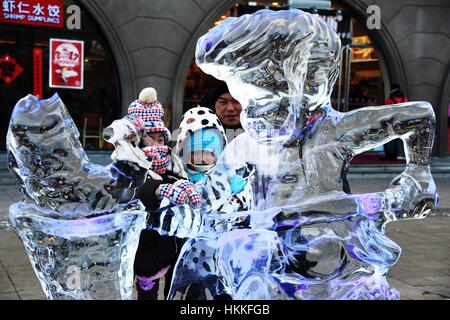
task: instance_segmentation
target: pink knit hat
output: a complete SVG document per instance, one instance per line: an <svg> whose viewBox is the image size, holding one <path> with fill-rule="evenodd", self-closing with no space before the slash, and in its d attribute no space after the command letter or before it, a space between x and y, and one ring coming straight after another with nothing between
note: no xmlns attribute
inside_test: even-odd
<svg viewBox="0 0 450 320"><path fill-rule="evenodd" d="M154 88L147 88L142 91L140 95L140 99L136 100L130 104L128 110L128 114L141 118L145 124L145 128L147 133L160 132L164 134L167 143L171 138L171 134L169 130L165 127L163 120L164 114L164 110L162 106L156 99L156 92L152 92L151 97L146 97L145 92Z"/></svg>

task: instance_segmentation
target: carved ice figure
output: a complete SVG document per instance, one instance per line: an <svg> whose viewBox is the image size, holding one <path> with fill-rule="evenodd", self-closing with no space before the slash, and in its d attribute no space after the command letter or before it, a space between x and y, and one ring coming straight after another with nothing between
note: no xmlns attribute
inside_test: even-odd
<svg viewBox="0 0 450 320"><path fill-rule="evenodd" d="M339 69L340 40L335 32L317 16L293 9L275 12L264 10L237 18L228 18L199 39L196 51L196 62L203 71L227 83L231 93L243 106L241 121L246 132L235 139L228 145L215 169L218 173L248 163L255 166L256 172L253 180L254 208L246 212L223 214L204 208L201 226L192 230L176 268L172 284L196 283L207 256L208 269L215 270L222 280L223 288L206 286L188 296L189 286L172 286L171 298L210 298L219 293L228 293L235 299L397 299L400 294L385 280L389 269L399 259L401 248L384 235L386 224L394 220L424 218L439 201L429 166L435 127L434 111L428 102L413 102L387 106L366 107L347 113L336 112L330 104L330 97ZM383 192L352 195L346 177L351 160L354 156L398 138L403 140L407 163L405 171L393 180ZM182 212L176 219L181 226L180 220L193 220L195 215ZM176 228L168 228L167 217L163 212L160 219L166 218L166 232L177 234ZM240 224L243 216L250 222L244 227ZM201 240L201 246L194 246Z"/></svg>
<svg viewBox="0 0 450 320"><path fill-rule="evenodd" d="M146 210L140 202L132 201L136 187L144 182L150 164L143 153L128 140L128 136L112 139L116 147L113 164L106 166L96 165L90 162L79 141L79 132L58 94L47 100L39 100L36 96L29 95L18 102L13 111L7 138L9 169L17 179L24 201L10 206L10 219L25 246L35 272L46 294L49 299L132 299L133 263L140 233L146 223ZM137 134L134 118L117 120L125 127Z"/></svg>

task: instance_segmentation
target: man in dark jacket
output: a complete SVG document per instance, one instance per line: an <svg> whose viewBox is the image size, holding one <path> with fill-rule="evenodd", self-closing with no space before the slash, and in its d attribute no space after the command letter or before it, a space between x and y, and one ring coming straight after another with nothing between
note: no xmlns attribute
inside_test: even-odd
<svg viewBox="0 0 450 320"><path fill-rule="evenodd" d="M202 101L202 106L213 110L221 122L226 132L228 141L232 141L237 136L243 132L243 129L241 124L240 117L242 110L242 106L230 93L227 84L222 81L214 80L212 86L208 89L206 91Z"/></svg>

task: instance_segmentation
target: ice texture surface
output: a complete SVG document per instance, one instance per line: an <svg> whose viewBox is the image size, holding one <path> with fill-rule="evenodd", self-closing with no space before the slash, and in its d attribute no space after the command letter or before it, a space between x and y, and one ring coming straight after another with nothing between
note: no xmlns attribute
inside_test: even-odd
<svg viewBox="0 0 450 320"><path fill-rule="evenodd" d="M130 161L118 161L108 166L102 166L90 162L79 141L79 133L62 100L56 94L48 100L41 100L31 95L20 100L16 105L12 114L7 139L9 168L17 180L21 191L27 202L31 202L58 212L63 216L75 216L90 215L95 212L110 211L121 203L126 203L133 198L135 188L143 182L147 174L147 170ZM127 142L130 154L133 148L131 144Z"/></svg>
<svg viewBox="0 0 450 320"><path fill-rule="evenodd" d="M18 102L13 111L7 138L9 169L16 178L24 201L11 205L10 210L10 221L23 242L34 270L48 299L132 299L133 265L141 230L145 228L147 214L141 202L133 200L136 188L145 181L147 173L145 159L140 159L134 145L126 139L117 139L116 160L109 166L96 165L90 162L79 141L79 133L63 102L56 94L46 101L29 95Z"/></svg>
<svg viewBox="0 0 450 320"><path fill-rule="evenodd" d="M47 297L53 300L65 300L69 299L84 300L117 300L132 299L133 277L133 264L141 230L146 227L146 217L145 210L140 203L135 203L116 213L107 214L88 218L73 220L48 218L46 213L34 205L27 205L22 202L10 206L10 215L13 226L23 242L33 268Z"/></svg>
<svg viewBox="0 0 450 320"><path fill-rule="evenodd" d="M339 71L341 45L338 35L318 16L294 9L285 11L264 10L237 18L228 18L199 39L196 50L196 62L203 71L227 83L232 94L243 106L241 121L246 131L228 145L212 174L226 175L227 170L249 164L256 168L252 178L253 207L247 210L228 213L213 210L211 205L198 212L174 209L159 214L155 229L177 235L177 229L168 223L171 219L178 225L195 225L182 251L174 273L170 297L176 299L210 299L225 293L236 299L398 299L400 293L387 282L387 272L400 258L401 248L385 235L386 224L394 220L424 218L439 201L429 166L435 128L435 118L432 106L426 102L413 102L394 105L366 107L346 113L335 111L330 104L330 96ZM398 138L403 140L407 163L404 172L397 177L381 192L366 194L352 194L346 177L352 157ZM208 196L214 201L224 195L219 193ZM186 228L182 228L182 235L186 236ZM202 223L192 223L200 218Z"/></svg>

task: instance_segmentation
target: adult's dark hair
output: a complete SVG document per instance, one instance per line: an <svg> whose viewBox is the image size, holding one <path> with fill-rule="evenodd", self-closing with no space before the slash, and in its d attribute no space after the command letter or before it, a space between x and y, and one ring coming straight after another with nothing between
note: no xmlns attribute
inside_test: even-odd
<svg viewBox="0 0 450 320"><path fill-rule="evenodd" d="M206 90L202 100L201 102L201 106L204 107L208 108L214 111L215 111L215 104L218 99L221 95L225 93L229 93L229 91L228 87L226 83L222 81L216 80L210 84Z"/></svg>

